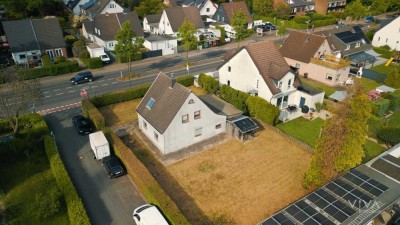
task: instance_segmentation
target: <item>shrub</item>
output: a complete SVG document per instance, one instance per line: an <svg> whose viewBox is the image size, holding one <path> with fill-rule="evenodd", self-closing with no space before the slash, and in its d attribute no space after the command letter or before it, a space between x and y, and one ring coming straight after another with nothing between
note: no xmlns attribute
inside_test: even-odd
<svg viewBox="0 0 400 225"><path fill-rule="evenodd" d="M47 54L44 54L41 58L43 66L44 67L48 67L53 66L53 63L50 58Z"/></svg>
<svg viewBox="0 0 400 225"><path fill-rule="evenodd" d="M184 76L176 78L176 81L182 85L186 87L191 86L194 84L194 76L190 75L186 75L188 76Z"/></svg>
<svg viewBox="0 0 400 225"><path fill-rule="evenodd" d="M322 14L321 14L315 13L311 13L310 16L311 19L314 20L324 20L328 18L326 17L330 17ZM330 18L333 18L331 15Z"/></svg>
<svg viewBox="0 0 400 225"><path fill-rule="evenodd" d="M98 109L90 101L86 100L85 100L83 101L82 102L82 108L83 114L90 118L94 125L95 125L96 129L100 130L105 127L105 119L104 117Z"/></svg>
<svg viewBox="0 0 400 225"><path fill-rule="evenodd" d="M400 127L395 128L393 127L383 127L378 133L378 138L385 142L386 143L388 143L393 146L399 143L400 143Z"/></svg>
<svg viewBox="0 0 400 225"><path fill-rule="evenodd" d="M59 55L54 58L54 62L57 64L64 62L65 62L65 58L61 55Z"/></svg>
<svg viewBox="0 0 400 225"><path fill-rule="evenodd" d="M68 46L72 46L73 44L77 39L74 35L66 35L64 39L65 41Z"/></svg>
<svg viewBox="0 0 400 225"><path fill-rule="evenodd" d="M9 121L6 119L1 119L0 122L0 134L3 133L9 132L13 130L11 126Z"/></svg>
<svg viewBox="0 0 400 225"><path fill-rule="evenodd" d="M315 103L315 107L317 111L318 112L319 112L323 109L325 108L326 104L325 103L317 102Z"/></svg>
<svg viewBox="0 0 400 225"><path fill-rule="evenodd" d="M384 92L383 97L390 100L390 105L389 109L393 111L396 111L400 109L400 89L398 89L393 92L385 93Z"/></svg>
<svg viewBox="0 0 400 225"><path fill-rule="evenodd" d="M294 21L297 23L306 24L306 22L310 20L310 17L308 16L303 16L299 15L294 17Z"/></svg>
<svg viewBox="0 0 400 225"><path fill-rule="evenodd" d="M338 19L342 19L342 20L346 19L347 15L345 12L332 12L328 15L331 15Z"/></svg>
<svg viewBox="0 0 400 225"><path fill-rule="evenodd" d="M372 29L368 30L365 34L369 41L372 41L373 39L373 37L376 32L376 30L375 29Z"/></svg>
<svg viewBox="0 0 400 225"><path fill-rule="evenodd" d="M62 74L69 73L77 72L79 69L79 65L77 61L69 61L57 64L55 64L51 65L53 66L47 67L36 68L30 69L26 69L21 71L21 75L24 76L24 79L31 79L43 77L48 76L54 76Z"/></svg>
<svg viewBox="0 0 400 225"><path fill-rule="evenodd" d="M81 60L88 68L92 69L101 68L103 65L100 57L97 57L93 58L81 58Z"/></svg>
<svg viewBox="0 0 400 225"><path fill-rule="evenodd" d="M132 100L134 99L143 97L146 93L149 88L150 88L150 84L146 84L144 85L138 86L124 90L107 93L97 97L91 98L91 101L95 107L100 107L121 102Z"/></svg>
<svg viewBox="0 0 400 225"><path fill-rule="evenodd" d="M79 58L83 57L81 56L84 52L88 52L84 41L80 39L80 40L75 41L73 44L72 51L74 56L78 58Z"/></svg>
<svg viewBox="0 0 400 225"><path fill-rule="evenodd" d="M331 19L319 20L312 21L310 24L310 25L314 25L315 27L319 27L323 26L332 25L336 23L336 19L334 18Z"/></svg>
<svg viewBox="0 0 400 225"><path fill-rule="evenodd" d="M127 170L129 175L137 186L141 193L143 193L148 202L157 205L162 208L164 213L169 221L173 224L190 224L187 220L170 197L165 193L158 183L143 164L121 140L120 138L115 135L112 131L105 131L106 135L116 154L123 162Z"/></svg>
<svg viewBox="0 0 400 225"><path fill-rule="evenodd" d="M215 94L216 92L219 88L219 84L218 80L216 80L210 76L207 75L203 73L202 72L199 76L198 81L200 86L209 93Z"/></svg>
<svg viewBox="0 0 400 225"><path fill-rule="evenodd" d="M373 138L377 137L377 134L380 130L382 122L381 119L373 115L372 114L368 120L368 136L375 137Z"/></svg>
<svg viewBox="0 0 400 225"><path fill-rule="evenodd" d="M372 106L372 111L374 115L380 118L381 117L386 114L387 111L390 105L390 101L387 99L381 98L379 99L371 102L373 107Z"/></svg>
<svg viewBox="0 0 400 225"><path fill-rule="evenodd" d="M47 187L42 190L44 192L37 192L33 194L34 198L34 201L32 201L31 206L30 214L35 218L40 220L44 219L49 218L54 215L60 210L61 206L62 193L60 191L57 186L45 186Z"/></svg>
<svg viewBox="0 0 400 225"><path fill-rule="evenodd" d="M240 110L246 113L248 112L246 102L247 99L250 95L246 93L236 90L226 85L223 85L220 90L220 97L224 100L230 103Z"/></svg>
<svg viewBox="0 0 400 225"><path fill-rule="evenodd" d="M373 101L378 100L380 97L381 93L379 91L375 90L372 90L367 93L368 100Z"/></svg>
<svg viewBox="0 0 400 225"><path fill-rule="evenodd" d="M61 191L64 195L68 211L68 213L71 225L90 225L90 221L88 217L82 202L68 174L57 150L54 140L48 135L44 136L45 149L46 153L49 160L50 166L56 180L57 184Z"/></svg>
<svg viewBox="0 0 400 225"><path fill-rule="evenodd" d="M249 96L246 102L250 115L259 119L265 123L272 125L274 125L278 118L280 111L279 109L265 100L259 97Z"/></svg>

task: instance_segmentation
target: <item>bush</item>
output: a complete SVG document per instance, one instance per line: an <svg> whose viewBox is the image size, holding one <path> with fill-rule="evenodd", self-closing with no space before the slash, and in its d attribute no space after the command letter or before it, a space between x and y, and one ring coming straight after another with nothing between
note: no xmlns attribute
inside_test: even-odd
<svg viewBox="0 0 400 225"><path fill-rule="evenodd" d="M250 115L259 119L265 123L269 124L270 125L275 125L275 123L278 119L280 111L279 109L265 100L259 97L249 96L246 102Z"/></svg>
<svg viewBox="0 0 400 225"><path fill-rule="evenodd" d="M54 65L50 58L47 54L44 54L41 58L43 66L44 67L49 67Z"/></svg>
<svg viewBox="0 0 400 225"><path fill-rule="evenodd" d="M112 131L105 131L106 135L116 154L123 162L127 170L129 175L137 186L141 193L143 193L148 202L157 205L162 208L165 215L169 221L173 224L190 224L187 220L170 197L165 193L158 183L143 164L121 140L120 138L115 135Z"/></svg>
<svg viewBox="0 0 400 225"><path fill-rule="evenodd" d="M97 130L100 130L105 127L105 119L104 117L98 109L90 101L86 100L85 100L83 101L82 102L82 108L83 114L90 118Z"/></svg>
<svg viewBox="0 0 400 225"><path fill-rule="evenodd" d="M176 78L176 81L182 85L186 87L191 86L194 84L194 76L190 75L186 75L188 76L184 76Z"/></svg>
<svg viewBox="0 0 400 225"><path fill-rule="evenodd" d="M310 25L314 25L315 27L319 27L323 26L332 25L336 23L337 22L335 18L331 18L331 19L320 20L316 20L311 22Z"/></svg>
<svg viewBox="0 0 400 225"><path fill-rule="evenodd" d="M325 103L317 102L315 104L316 111L319 112L326 107L326 104Z"/></svg>
<svg viewBox="0 0 400 225"><path fill-rule="evenodd" d="M304 16L298 15L294 17L294 21L297 23L303 24L307 24L305 23L310 20L310 17L308 16Z"/></svg>
<svg viewBox="0 0 400 225"><path fill-rule="evenodd" d="M311 19L314 20L323 20L327 19L328 16L326 16L322 14L315 13L311 13L310 16Z"/></svg>
<svg viewBox="0 0 400 225"><path fill-rule="evenodd" d="M100 107L121 102L132 100L134 99L143 97L146 93L150 87L150 84L146 84L144 85L138 86L124 90L107 93L97 97L91 98L91 101L95 107Z"/></svg>
<svg viewBox="0 0 400 225"><path fill-rule="evenodd" d="M6 119L1 119L0 122L0 134L3 133L9 132L13 130L11 126L9 121Z"/></svg>
<svg viewBox="0 0 400 225"><path fill-rule="evenodd" d="M380 130L382 123L381 119L373 115L372 114L368 120L368 136L376 138L378 133Z"/></svg>
<svg viewBox="0 0 400 225"><path fill-rule="evenodd" d="M54 76L63 74L76 72L79 71L79 65L77 61L68 61L63 63L55 64L51 65L53 66L47 67L36 68L30 69L26 69L21 71L21 75L24 76L24 79L31 79L43 77L48 76Z"/></svg>
<svg viewBox="0 0 400 225"><path fill-rule="evenodd" d="M399 143L400 143L400 127L395 128L393 127L383 127L378 133L378 138L385 142L386 143L388 143L393 146Z"/></svg>
<svg viewBox="0 0 400 225"><path fill-rule="evenodd" d="M226 85L223 85L220 90L220 97L224 100L235 106L237 108L242 111L246 114L248 112L246 102L247 99L250 95L246 93L236 90Z"/></svg>
<svg viewBox="0 0 400 225"><path fill-rule="evenodd" d="M207 75L203 73L202 72L199 76L198 81L199 85L208 93L210 93L215 94L219 88L219 84L218 80L216 80L210 76Z"/></svg>
<svg viewBox="0 0 400 225"><path fill-rule="evenodd" d="M54 62L57 64L65 62L65 58L61 55L59 55L54 58Z"/></svg>
<svg viewBox="0 0 400 225"><path fill-rule="evenodd" d="M76 43L77 38L73 35L66 35L64 39L66 43L68 46L72 46L75 41Z"/></svg>
<svg viewBox="0 0 400 225"><path fill-rule="evenodd" d="M81 60L88 68L92 69L101 68L103 65L100 57L97 57L93 58L81 58Z"/></svg>
<svg viewBox="0 0 400 225"><path fill-rule="evenodd" d="M388 110L390 105L390 101L389 100L384 98L380 98L380 99L371 102L372 106L372 113L376 116L380 118L381 117L385 115Z"/></svg>
<svg viewBox="0 0 400 225"><path fill-rule="evenodd" d="M365 34L369 41L372 41L373 39L373 37L376 32L376 30L375 29L372 29L368 30Z"/></svg>
<svg viewBox="0 0 400 225"><path fill-rule="evenodd" d="M384 95L383 97L390 100L390 105L389 109L395 112L396 111L400 109L400 89L396 90L394 92L384 93Z"/></svg>
<svg viewBox="0 0 400 225"><path fill-rule="evenodd" d="M88 217L82 202L68 174L57 150L54 140L48 135L44 136L45 149L46 153L49 160L50 166L59 188L64 195L68 211L68 213L71 225L90 225L90 221Z"/></svg>
<svg viewBox="0 0 400 225"><path fill-rule="evenodd" d="M339 19L343 20L346 19L347 15L345 12L332 12L329 14L327 15L331 15L336 18Z"/></svg>

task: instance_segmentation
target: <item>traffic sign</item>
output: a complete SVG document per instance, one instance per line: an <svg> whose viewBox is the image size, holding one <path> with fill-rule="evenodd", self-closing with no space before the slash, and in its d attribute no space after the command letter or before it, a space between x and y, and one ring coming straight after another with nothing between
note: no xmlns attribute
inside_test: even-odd
<svg viewBox="0 0 400 225"><path fill-rule="evenodd" d="M84 89L82 89L80 93L80 94L82 97L86 97L87 95L87 91Z"/></svg>

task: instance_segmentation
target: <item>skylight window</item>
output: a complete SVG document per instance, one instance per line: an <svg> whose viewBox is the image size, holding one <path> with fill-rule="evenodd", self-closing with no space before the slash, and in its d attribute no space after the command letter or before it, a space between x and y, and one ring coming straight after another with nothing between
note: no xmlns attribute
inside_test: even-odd
<svg viewBox="0 0 400 225"><path fill-rule="evenodd" d="M148 102L146 106L148 109L151 109L154 104L155 101L152 97Z"/></svg>

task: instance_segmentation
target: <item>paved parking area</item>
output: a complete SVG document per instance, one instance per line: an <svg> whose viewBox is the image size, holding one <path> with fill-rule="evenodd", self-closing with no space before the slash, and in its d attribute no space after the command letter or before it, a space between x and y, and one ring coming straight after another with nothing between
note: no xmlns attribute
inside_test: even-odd
<svg viewBox="0 0 400 225"><path fill-rule="evenodd" d="M101 163L93 159L91 152L88 136L79 136L72 125L71 118L75 115L82 113L80 107L71 109L51 114L45 116L45 120L50 128L54 133L59 151L65 165L79 194L81 197L93 225L121 225L134 224L132 217L132 213L135 208L145 203L145 201L129 177L130 176L124 176L114 179L109 179Z"/></svg>

